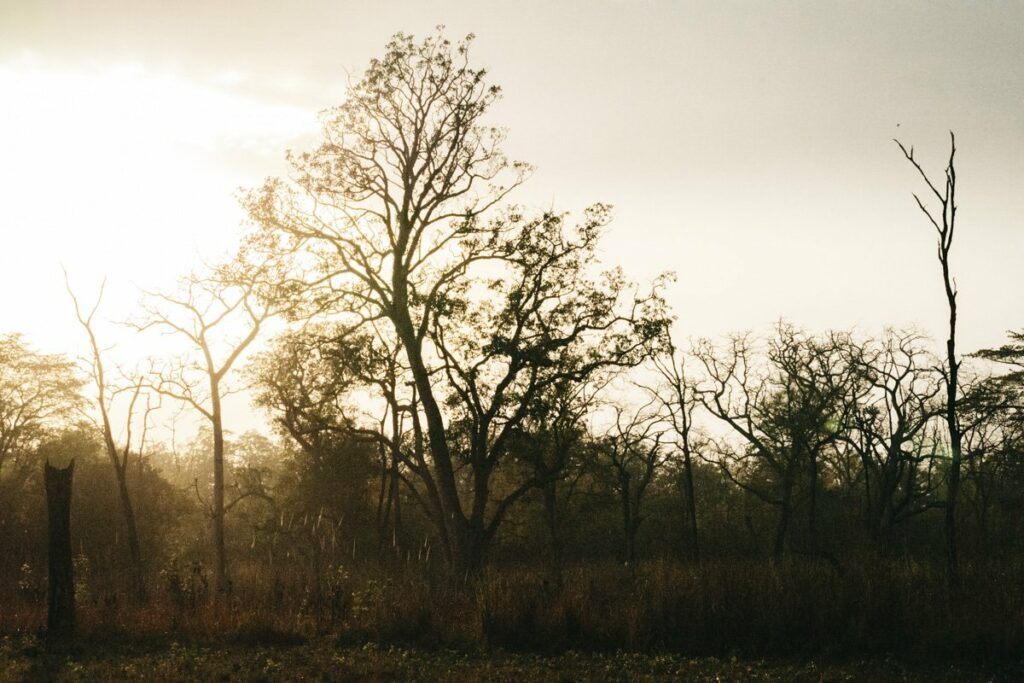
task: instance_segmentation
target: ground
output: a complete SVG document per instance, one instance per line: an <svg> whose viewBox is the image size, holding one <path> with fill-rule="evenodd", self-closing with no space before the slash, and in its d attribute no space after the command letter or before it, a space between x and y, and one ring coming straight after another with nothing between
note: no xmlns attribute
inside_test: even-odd
<svg viewBox="0 0 1024 683"><path fill-rule="evenodd" d="M80 643L49 651L32 638L6 638L0 640L0 681L188 681L516 681L842 681L1011 681L1024 679L1024 663L1010 666L970 666L876 660L848 662L807 661L803 662L681 657L669 654L587 654L571 652L555 656L542 656L501 651L464 652L369 645L340 645L328 639L292 644L267 645L154 643L124 646L108 643Z"/></svg>

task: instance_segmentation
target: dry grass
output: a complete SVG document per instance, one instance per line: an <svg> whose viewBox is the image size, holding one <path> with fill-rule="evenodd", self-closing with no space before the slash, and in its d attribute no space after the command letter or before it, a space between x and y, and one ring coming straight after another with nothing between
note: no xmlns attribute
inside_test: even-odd
<svg viewBox="0 0 1024 683"><path fill-rule="evenodd" d="M494 568L476 581L448 582L429 572L336 571L321 581L320 591L299 575L250 581L225 600L194 599L161 588L147 607L134 607L111 599L87 601L79 606L80 637L92 642L231 642L241 646L281 646L328 638L344 644L397 644L466 650L493 649L550 654L572 651L668 652L695 657L896 657L902 659L1010 661L1024 651L1024 570L1008 565L964 568L962 587L955 596L948 595L941 572L926 566L903 562L850 565L840 572L824 562L798 561L776 564L716 563L694 566L670 562L647 563L633 569L613 564L567 568L560 589L544 570L528 567ZM0 634L23 636L40 632L46 617L40 604L12 604L0 609Z"/></svg>

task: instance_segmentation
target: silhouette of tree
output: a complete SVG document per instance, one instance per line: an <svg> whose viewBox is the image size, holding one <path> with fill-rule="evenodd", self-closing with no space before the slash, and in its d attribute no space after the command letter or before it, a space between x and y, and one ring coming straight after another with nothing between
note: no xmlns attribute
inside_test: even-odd
<svg viewBox="0 0 1024 683"><path fill-rule="evenodd" d="M646 341L657 334L665 318L657 292L638 294L617 271L595 275L596 244L611 214L605 205L592 206L578 225L570 225L566 216L550 212L530 218L517 208L496 209L529 172L527 165L509 162L501 151L502 131L484 126L481 119L501 91L486 82L486 71L469 66L470 36L455 46L438 33L417 44L409 35L396 34L382 58L373 60L363 78L349 88L347 101L324 114L322 144L311 152L290 156L295 183L272 179L246 199L250 215L264 230L253 241L269 249L290 249L309 287L309 302L356 330L396 341L414 387L428 451L412 470L453 567L459 572L476 572L507 509L539 483L531 476L507 494L492 497L491 478L507 459L509 439L536 395L559 381L581 381L605 367L635 365L644 357Z"/></svg>
<svg viewBox="0 0 1024 683"><path fill-rule="evenodd" d="M913 196L918 206L935 230L937 237L937 255L941 267L943 286L948 308L948 337L946 343L946 419L949 435L950 457L947 478L947 495L945 507L946 568L951 582L956 580L958 573L957 522L957 505L960 487L963 431L957 414L959 362L956 351L957 301L957 287L950 270L950 255L956 228L956 175L954 160L956 151L955 136L950 132L950 151L941 192L914 157L913 147L907 148L897 139L896 143L905 157L918 173L932 195L939 203L939 211L930 210L915 192Z"/></svg>
<svg viewBox="0 0 1024 683"><path fill-rule="evenodd" d="M15 488L21 485L26 471L32 464L32 451L49 429L68 423L83 405L81 390L84 385L74 362L59 354L42 354L35 351L24 342L19 334L0 335L0 486Z"/></svg>
<svg viewBox="0 0 1024 683"><path fill-rule="evenodd" d="M102 301L105 284L101 286L94 305L87 313L83 311L76 296L72 290L65 271L65 285L72 302L77 320L84 330L88 339L90 351L90 372L96 393L94 401L100 415L100 420L97 426L102 434L104 446L116 478L121 508L125 523L132 574L132 591L135 601L147 602L146 582L135 512L127 481L127 470L133 445L137 456L141 457L145 444L150 414L161 406L152 402L150 393L144 390L144 383L141 377L120 386L110 386L102 352L93 325L93 319ZM122 449L117 446L113 431L111 415L114 402L120 394L128 398L125 419L124 443ZM137 442L132 430L142 413Z"/></svg>
<svg viewBox="0 0 1024 683"><path fill-rule="evenodd" d="M269 262L254 266L241 257L232 263L217 269L205 277L190 275L182 280L179 292L175 294L147 293L143 317L132 324L140 331L155 329L185 340L189 347L186 353L171 362L153 365L145 384L159 394L183 403L196 411L210 424L213 473L213 495L209 513L212 523L214 554L214 588L218 596L229 590L224 533L224 518L227 511L239 501L225 501L225 492L223 399L236 390L229 386L229 374L243 354L256 339L266 321L290 309L290 300Z"/></svg>

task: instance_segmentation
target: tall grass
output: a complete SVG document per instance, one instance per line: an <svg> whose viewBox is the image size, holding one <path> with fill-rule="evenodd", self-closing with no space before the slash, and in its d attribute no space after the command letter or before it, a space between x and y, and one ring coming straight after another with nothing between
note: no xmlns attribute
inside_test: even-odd
<svg viewBox="0 0 1024 683"><path fill-rule="evenodd" d="M180 577L160 586L150 604L136 607L109 596L88 598L78 606L84 638L169 639L232 639L238 642L285 643L328 634L341 641L474 648L492 647L545 653L572 650L666 651L695 656L882 656L962 658L998 660L1020 657L1024 650L1024 567L1011 563L964 566L959 590L950 594L940 569L908 561L860 562L839 569L810 559L776 563L718 562L695 565L661 560L630 567L609 563L568 567L558 581L540 566L499 566L476 579L452 581L424 566L388 570L333 567L317 580L298 571L273 574L240 571L232 594L219 600L183 589ZM36 601L17 601L0 609L0 634L31 633L45 624L45 608Z"/></svg>

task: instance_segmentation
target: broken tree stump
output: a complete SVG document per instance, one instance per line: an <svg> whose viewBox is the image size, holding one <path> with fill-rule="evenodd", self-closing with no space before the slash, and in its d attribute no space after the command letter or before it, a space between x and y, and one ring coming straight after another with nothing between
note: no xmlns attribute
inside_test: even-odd
<svg viewBox="0 0 1024 683"><path fill-rule="evenodd" d="M63 639L72 636L75 631L75 602L70 519L74 459L65 469L54 468L47 460L44 470L44 476L48 515L48 604L47 637L51 639Z"/></svg>

